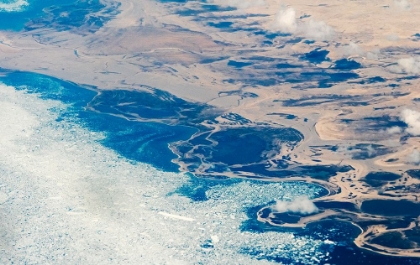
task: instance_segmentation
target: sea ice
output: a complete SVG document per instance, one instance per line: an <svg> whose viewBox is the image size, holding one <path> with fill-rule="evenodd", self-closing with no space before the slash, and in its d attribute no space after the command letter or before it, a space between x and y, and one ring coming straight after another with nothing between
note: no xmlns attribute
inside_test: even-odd
<svg viewBox="0 0 420 265"><path fill-rule="evenodd" d="M0 124L2 132L0 150L0 192L9 198L1 206L0 217L2 225L0 236L0 264L35 264L168 264L271 264L270 260L281 258L295 260L305 264L315 264L313 257L320 259L319 254L324 242L305 236L295 236L291 233L270 232L258 233L241 231L241 226L248 218L246 212L248 208L272 203L274 199L293 198L304 195L311 197L320 192L320 187L301 183L265 183L250 181L243 181L228 185L211 186L206 193L208 200L197 202L173 192L189 181L190 176L179 173L162 172L149 165L127 160L99 143L107 132L92 133L79 124L74 116L57 122L58 112L65 111L66 105L56 101L39 99L36 94L31 94L0 84Z"/></svg>

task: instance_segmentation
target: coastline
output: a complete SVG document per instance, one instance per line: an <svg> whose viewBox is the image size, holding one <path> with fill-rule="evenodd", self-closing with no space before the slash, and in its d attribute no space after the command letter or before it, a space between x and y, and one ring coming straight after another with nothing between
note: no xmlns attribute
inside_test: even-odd
<svg viewBox="0 0 420 265"><path fill-rule="evenodd" d="M284 1L296 9L299 15L311 14L311 19L323 21L335 29L335 38L331 41L317 41L313 44L304 43L302 32L283 36L271 27L278 8L276 1L267 1L267 5L227 11L229 15L255 14L233 21L243 28L230 32L176 13L179 7L174 3L166 5L155 1L138 2L122 0L117 13L109 15L109 20L99 29L71 28L57 32L54 28L34 28L17 32L7 31L1 32L0 53L3 57L1 68L42 74L93 88L97 94L115 91L123 91L130 95L115 106L108 102L112 110L106 114L134 121L152 121L168 125L194 124L206 136L199 140L195 132L190 138L173 141L169 149L178 158L172 159L182 172L189 172L201 176L259 179L265 181L302 181L319 185L328 190L330 194L313 202L346 202L354 204L359 212L331 208L316 216L302 218L299 227L336 215L341 216L351 215L354 223L364 231L353 241L358 247L382 254L395 256L420 257L417 245L409 250L388 247L368 242L389 232L404 232L417 228L411 226L388 230L385 224L375 224L364 228L357 224L357 220L388 220L401 218L397 216L373 215L364 218L361 208L364 201L380 200L417 202L420 179L406 173L418 168L418 164L407 162L406 157L420 148L418 137L405 132L402 126L399 135L386 132L393 123L398 124L403 109L417 107L419 80L414 72L414 79L407 73L392 70L391 65L398 65L398 60L415 54L415 21L406 16L405 10L394 10L392 5L386 8L378 1L371 1L363 6L369 14L349 10L360 10L363 3L350 2L351 8L340 6L340 1L333 1L326 9L319 0L309 6L303 1ZM134 108L128 111L117 108L130 105L131 95L145 91L162 92L173 101L185 103L188 108L197 108L202 117L178 112L167 117L141 117ZM251 134L265 145L263 150L244 162L232 162L223 154L215 158L212 153L220 154L219 140L236 132L236 137ZM399 174L399 179L384 182L378 187L369 186L365 178L371 171ZM319 50L328 52L320 62L311 62L308 58ZM342 50L356 40L358 49L349 53ZM165 111L173 107L167 100L149 102L162 104ZM337 66L342 59L353 66L342 69ZM414 5L410 11L413 17L420 13L420 7ZM260 35L244 30L256 24ZM99 103L86 106L88 110L97 111ZM399 36L396 40L389 37L389 32L398 32ZM183 144L194 146L188 151L182 151ZM321 176L308 174L316 171L327 172ZM115 6L114 1L103 1L104 5ZM198 147L211 149L211 157L204 151ZM371 28L363 18L375 22ZM239 143L231 149L242 147L238 139L233 139ZM196 8L193 3L180 7ZM271 40L265 36L270 33L276 36ZM259 220L278 225L258 216ZM243 66L229 66L233 61ZM376 58L367 58L370 51ZM191 144L193 140L200 141L198 145ZM282 133L291 139L282 138ZM213 165L222 167L219 171ZM240 115L231 117L224 114Z"/></svg>

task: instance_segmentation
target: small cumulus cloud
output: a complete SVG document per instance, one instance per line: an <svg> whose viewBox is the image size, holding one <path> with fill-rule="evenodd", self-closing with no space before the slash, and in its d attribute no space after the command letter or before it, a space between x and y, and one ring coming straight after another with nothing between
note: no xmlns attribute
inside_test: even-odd
<svg viewBox="0 0 420 265"><path fill-rule="evenodd" d="M366 58L370 60L378 60L380 55L380 53L379 49L375 49L371 51L366 53Z"/></svg>
<svg viewBox="0 0 420 265"><path fill-rule="evenodd" d="M398 134L405 133L409 134L413 136L420 136L420 112L415 110L407 109L403 109L399 115L399 119L405 123L407 127L403 128L398 126L394 126L390 128L387 129L387 133L392 134Z"/></svg>
<svg viewBox="0 0 420 265"><path fill-rule="evenodd" d="M311 214L316 213L319 211L315 204L306 196L301 196L299 197L298 197L292 201L277 201L275 206L274 204L273 209L280 213L288 212L304 214Z"/></svg>
<svg viewBox="0 0 420 265"><path fill-rule="evenodd" d="M419 74L420 72L420 57L412 57L408 58L404 58L399 60L398 62L398 66L401 71L410 74Z"/></svg>
<svg viewBox="0 0 420 265"><path fill-rule="evenodd" d="M298 23L296 16L296 12L294 8L290 7L286 8L282 7L277 14L274 22L273 29L282 32L287 33L291 33L301 35L311 39L321 41L333 39L335 32L333 28L322 21L318 21L311 19L305 22Z"/></svg>
<svg viewBox="0 0 420 265"><path fill-rule="evenodd" d="M411 9L411 5L410 5L409 1L405 0L394 0L394 6L400 9L405 10L409 10Z"/></svg>
<svg viewBox="0 0 420 265"><path fill-rule="evenodd" d="M371 145L367 145L369 146L366 146L366 152L368 156L368 157L372 157L376 155L377 153L376 149Z"/></svg>
<svg viewBox="0 0 420 265"><path fill-rule="evenodd" d="M245 9L258 6L262 6L266 5L266 4L265 0L208 0L207 3L211 3L220 5L225 6L229 6L234 7L240 9Z"/></svg>
<svg viewBox="0 0 420 265"><path fill-rule="evenodd" d="M310 20L305 24L304 31L304 35L308 38L316 40L330 40L334 37L335 33L334 29L323 21L320 21Z"/></svg>
<svg viewBox="0 0 420 265"><path fill-rule="evenodd" d="M370 51L367 52L362 49L359 45L353 42L349 42L351 43L344 45L339 48L338 53L345 57L364 57L369 60L378 60L380 55L380 50L378 49L374 49Z"/></svg>
<svg viewBox="0 0 420 265"><path fill-rule="evenodd" d="M407 156L406 160L407 162L412 164L419 165L420 163L420 152L418 150L414 150L412 153Z"/></svg>
<svg viewBox="0 0 420 265"><path fill-rule="evenodd" d="M386 36L387 40L392 41L397 41L399 40L399 36L395 34L390 34Z"/></svg>
<svg viewBox="0 0 420 265"><path fill-rule="evenodd" d="M296 13L294 9L293 8L289 8L285 9L286 8L281 8L277 14L275 20L275 27L276 29L286 33L295 33L297 29Z"/></svg>
<svg viewBox="0 0 420 265"><path fill-rule="evenodd" d="M363 56L364 52L356 43L352 42L349 43L349 44L341 46L340 51L342 55L347 57L350 56Z"/></svg>
<svg viewBox="0 0 420 265"><path fill-rule="evenodd" d="M402 133L402 129L401 128L397 126L393 126L393 127L387 129L387 132L390 134L398 134Z"/></svg>
<svg viewBox="0 0 420 265"><path fill-rule="evenodd" d="M414 136L420 136L420 112L413 110L409 109L405 109L401 112L400 117L400 119L405 123L406 123L408 127L404 130L408 133Z"/></svg>

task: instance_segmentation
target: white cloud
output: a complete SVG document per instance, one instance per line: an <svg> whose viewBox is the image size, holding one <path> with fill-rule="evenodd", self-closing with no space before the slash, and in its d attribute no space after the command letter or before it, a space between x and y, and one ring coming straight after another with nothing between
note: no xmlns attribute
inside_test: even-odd
<svg viewBox="0 0 420 265"><path fill-rule="evenodd" d="M399 40L399 36L395 34L390 34L386 36L387 40L392 41L397 41Z"/></svg>
<svg viewBox="0 0 420 265"><path fill-rule="evenodd" d="M369 158L370 157L371 157L377 153L375 149L372 145L368 145L367 147L366 145L366 150Z"/></svg>
<svg viewBox="0 0 420 265"><path fill-rule="evenodd" d="M378 60L380 55L380 50L378 49L374 49L368 52L364 51L359 45L353 42L349 42L351 43L342 46L338 49L338 53L343 56L346 57L364 57L369 60Z"/></svg>
<svg viewBox="0 0 420 265"><path fill-rule="evenodd" d="M301 196L294 199L296 200L290 201L277 201L275 206L273 207L276 211L280 213L289 212L304 214L310 214L318 212L318 209L312 201L306 196Z"/></svg>
<svg viewBox="0 0 420 265"><path fill-rule="evenodd" d="M420 112L414 110L406 109L401 112L400 119L407 124L408 128L407 127L406 132L414 136L419 136L420 134Z"/></svg>
<svg viewBox="0 0 420 265"><path fill-rule="evenodd" d="M273 29L278 31L287 33L291 33L304 36L307 38L320 41L333 39L335 32L333 28L322 21L317 21L312 19L308 21L299 24L296 18L296 13L295 9L291 7L287 8L282 7L278 12L275 18Z"/></svg>
<svg viewBox="0 0 420 265"><path fill-rule="evenodd" d="M246 9L251 7L262 6L266 4L265 1L266 0L210 0L206 2L208 3L212 3L224 6L229 6L234 7L240 9Z"/></svg>
<svg viewBox="0 0 420 265"><path fill-rule="evenodd" d="M388 133L391 134L399 134L403 131L402 130L400 127L396 126L395 126L393 127L392 127L388 129L387 130Z"/></svg>
<svg viewBox="0 0 420 265"><path fill-rule="evenodd" d="M387 132L390 134L398 134L404 132L410 134L414 136L420 136L420 112L415 110L408 109L404 109L400 114L400 120L404 122L407 126L407 127L404 131L402 127L395 126L388 129L387 128Z"/></svg>
<svg viewBox="0 0 420 265"><path fill-rule="evenodd" d="M340 52L345 56L361 56L365 53L364 52L356 43L352 42L349 43L349 44L342 46L341 47Z"/></svg>
<svg viewBox="0 0 420 265"><path fill-rule="evenodd" d="M409 1L405 0L394 0L394 5L398 8L403 10L407 10L411 9L411 5L410 5Z"/></svg>
<svg viewBox="0 0 420 265"><path fill-rule="evenodd" d="M295 33L297 29L296 13L294 9L293 8L289 8L285 9L284 8L280 9L276 16L275 21L275 27L276 29L286 33Z"/></svg>
<svg viewBox="0 0 420 265"><path fill-rule="evenodd" d="M398 67L400 70L409 74L419 74L420 72L420 57L412 57L408 58L404 58L399 60L398 63Z"/></svg>
<svg viewBox="0 0 420 265"><path fill-rule="evenodd" d="M308 38L310 38L316 40L329 40L333 38L335 34L335 32L333 28L322 21L309 20L304 26L304 35Z"/></svg>
<svg viewBox="0 0 420 265"><path fill-rule="evenodd" d="M370 60L378 60L379 58L380 53L379 49L375 49L371 51L366 53L366 58Z"/></svg>
<svg viewBox="0 0 420 265"><path fill-rule="evenodd" d="M411 154L407 156L407 162L418 165L419 163L420 165L420 152L418 150L414 150Z"/></svg>

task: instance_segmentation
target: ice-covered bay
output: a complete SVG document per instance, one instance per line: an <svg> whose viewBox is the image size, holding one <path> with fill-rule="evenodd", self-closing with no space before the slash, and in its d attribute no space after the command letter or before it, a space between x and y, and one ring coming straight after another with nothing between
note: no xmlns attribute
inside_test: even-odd
<svg viewBox="0 0 420 265"><path fill-rule="evenodd" d="M265 264L270 257L290 257L298 263L317 264L324 242L306 237L294 236L290 233L267 232L263 233L241 232L240 225L247 220L246 210L251 207L268 203L276 199L293 198L303 195L314 196L321 188L300 183L276 183L262 184L258 182L244 181L229 185L215 185L206 192L208 200L195 202L174 192L180 187L189 183L190 177L186 175L159 171L148 165L128 160L98 143L107 135L86 130L76 117L68 116L66 120L57 121L58 114L66 112L67 106L58 101L44 100L23 91L17 91L12 87L0 84L0 264L214 264Z"/></svg>

